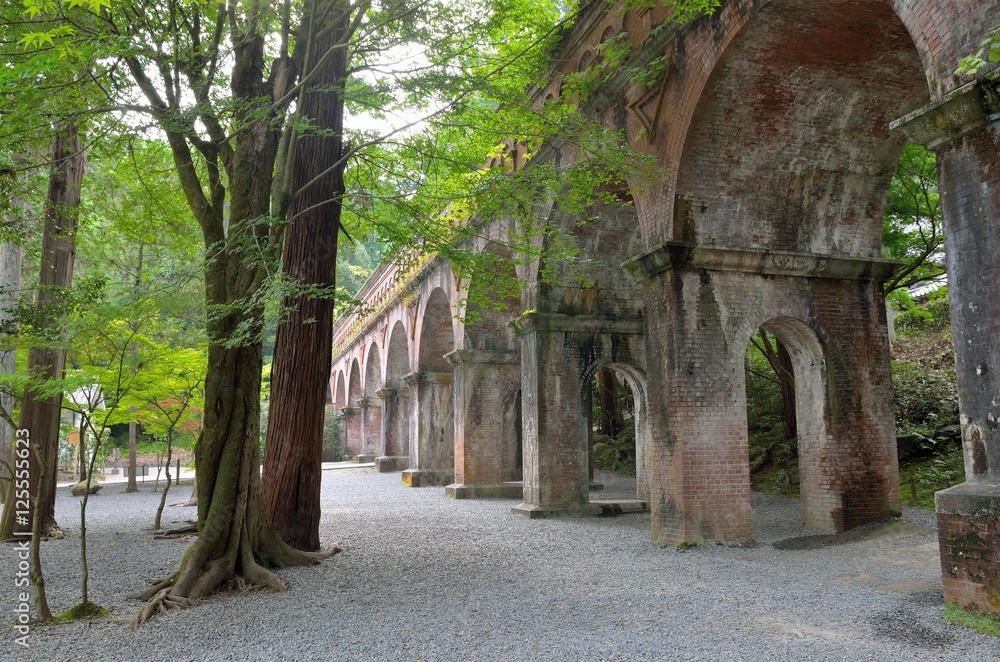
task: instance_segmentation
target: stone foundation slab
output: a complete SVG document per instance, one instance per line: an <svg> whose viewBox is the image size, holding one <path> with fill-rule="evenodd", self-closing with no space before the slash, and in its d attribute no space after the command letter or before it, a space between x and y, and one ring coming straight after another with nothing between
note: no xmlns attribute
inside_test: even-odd
<svg viewBox="0 0 1000 662"><path fill-rule="evenodd" d="M409 456L381 456L374 459L376 470L381 473L388 473L402 471L408 467L409 463Z"/></svg>
<svg viewBox="0 0 1000 662"><path fill-rule="evenodd" d="M407 469L402 472L402 480L404 484L410 487L441 486L445 486L453 482L454 476L453 472L447 471L440 471L413 469Z"/></svg>
<svg viewBox="0 0 1000 662"><path fill-rule="evenodd" d="M521 482L507 482L500 484L454 484L446 486L445 491L447 496L457 499L507 498L514 499L520 499L523 495L523 486Z"/></svg>

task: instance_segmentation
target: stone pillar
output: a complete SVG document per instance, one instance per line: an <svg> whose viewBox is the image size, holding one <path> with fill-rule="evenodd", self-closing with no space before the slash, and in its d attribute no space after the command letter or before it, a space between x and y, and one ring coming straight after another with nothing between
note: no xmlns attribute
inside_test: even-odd
<svg viewBox="0 0 1000 662"><path fill-rule="evenodd" d="M375 458L376 470L380 472L389 472L402 471L408 467L408 457L405 453L409 445L408 433L409 425L407 413L405 407L407 401L406 397L401 397L397 389L391 388L383 388L375 393L382 401L381 434L381 446L379 456Z"/></svg>
<svg viewBox="0 0 1000 662"><path fill-rule="evenodd" d="M520 382L520 353L512 351L483 351L459 349L444 356L454 365L454 427L454 464L455 483L446 487L446 494L455 498L522 497L521 483L505 483L505 476L516 470L516 458L511 456L510 448L517 432L514 427L517 417L512 408Z"/></svg>
<svg viewBox="0 0 1000 662"><path fill-rule="evenodd" d="M512 509L514 513L532 517L589 512L589 487L588 418L586 405L589 400L589 384L583 384L581 364L587 362L579 342L573 341L566 316L530 312L518 320L518 329L521 334L522 396L524 461L523 472L523 502Z"/></svg>
<svg viewBox="0 0 1000 662"><path fill-rule="evenodd" d="M359 454L362 448L361 415L361 410L357 407L348 406L341 409L343 414L342 425L343 455L347 458L353 457Z"/></svg>
<svg viewBox="0 0 1000 662"><path fill-rule="evenodd" d="M381 446L382 422L383 413L381 399L366 397L360 399L358 404L361 411L361 424L362 448L355 458L355 463L363 463L374 462L376 456L380 451Z"/></svg>
<svg viewBox="0 0 1000 662"><path fill-rule="evenodd" d="M454 477L454 429L453 372L431 372L417 371L403 377L404 382L410 386L411 421L410 425L409 468L402 472L403 482L412 487L451 484Z"/></svg>
<svg viewBox="0 0 1000 662"><path fill-rule="evenodd" d="M627 264L630 271L649 280L647 310L670 310L669 314L648 317L647 413L651 428L649 474L653 538L676 544L750 540L752 532L745 393L743 388L744 355L751 333L762 324L780 337L792 356L795 375L803 520L809 525L838 531L900 513L900 505L884 307L881 303L881 283L899 267L896 261L748 249L722 248L669 242Z"/></svg>
<svg viewBox="0 0 1000 662"><path fill-rule="evenodd" d="M1000 166L1000 72L994 71L895 123L912 139L937 151L954 343L966 482L936 494L936 504L945 601L1000 615Z"/></svg>

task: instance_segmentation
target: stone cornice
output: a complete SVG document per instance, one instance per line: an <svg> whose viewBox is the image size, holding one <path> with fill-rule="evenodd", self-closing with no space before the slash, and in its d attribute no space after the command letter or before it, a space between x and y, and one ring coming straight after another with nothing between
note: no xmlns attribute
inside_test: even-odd
<svg viewBox="0 0 1000 662"><path fill-rule="evenodd" d="M520 362L520 351L494 351L467 349L457 349L443 356L453 365L459 365L464 363L487 364L516 364Z"/></svg>
<svg viewBox="0 0 1000 662"><path fill-rule="evenodd" d="M978 130L1000 119L1000 69L989 73L947 94L940 100L931 103L891 123L889 129L900 130L913 142L934 149Z"/></svg>
<svg viewBox="0 0 1000 662"><path fill-rule="evenodd" d="M401 377L405 383L412 386L420 383L449 384L453 382L455 375L451 372L416 371Z"/></svg>
<svg viewBox="0 0 1000 662"><path fill-rule="evenodd" d="M556 313L545 313L534 311L528 311L515 321L515 327L518 333L522 335L532 332L561 332L595 334L613 334L640 335L644 333L645 327L642 318L622 318L616 319L582 315L568 315Z"/></svg>
<svg viewBox="0 0 1000 662"><path fill-rule="evenodd" d="M648 278L671 269L722 271L731 271L766 275L885 282L904 264L900 261L878 258L843 257L784 251L742 248L726 248L699 246L688 243L669 241L652 250L624 261L621 266L636 278Z"/></svg>
<svg viewBox="0 0 1000 662"><path fill-rule="evenodd" d="M376 391L376 395L383 400L393 399L398 396L397 389L388 387L385 387Z"/></svg>

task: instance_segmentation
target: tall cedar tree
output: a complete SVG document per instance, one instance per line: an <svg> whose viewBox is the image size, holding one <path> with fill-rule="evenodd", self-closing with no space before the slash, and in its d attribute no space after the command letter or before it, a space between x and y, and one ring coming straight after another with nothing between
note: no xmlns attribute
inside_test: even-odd
<svg viewBox="0 0 1000 662"><path fill-rule="evenodd" d="M42 327L57 328L62 313L63 293L72 283L77 223L81 197L81 186L84 170L84 154L80 142L77 124L70 122L56 129L53 141L52 162L46 199L38 286L35 303ZM32 518L36 507L40 512L43 532L49 532L55 525L54 512L59 423L62 394L36 390L29 386L24 393L19 424L19 428L27 430L33 446L37 445L38 453L31 454L29 471L31 485L38 493L38 499L31 504ZM49 345L30 348L28 356L27 369L37 385L63 378L66 359L65 349ZM15 508L5 508L0 523L0 539L8 538L15 532L31 532L31 518L15 521ZM12 483L7 483L5 503L12 503ZM45 480L40 479L43 473L38 465L40 460L46 463Z"/></svg>
<svg viewBox="0 0 1000 662"><path fill-rule="evenodd" d="M286 190L293 192L284 239L283 278L295 289L282 300L282 309L288 311L277 328L264 466L264 503L271 524L284 541L296 548L310 551L319 550L320 490L325 398L331 368L334 301L331 295L314 296L313 291L334 292L338 234L345 188L343 148L344 89L347 72L347 49L336 47L346 43L349 14L340 0L328 0L317 3L313 26L320 16L333 16L338 23L306 32L313 36L307 52L305 70L325 60L310 87L304 89L298 104L299 114L311 121L311 132L297 138Z"/></svg>

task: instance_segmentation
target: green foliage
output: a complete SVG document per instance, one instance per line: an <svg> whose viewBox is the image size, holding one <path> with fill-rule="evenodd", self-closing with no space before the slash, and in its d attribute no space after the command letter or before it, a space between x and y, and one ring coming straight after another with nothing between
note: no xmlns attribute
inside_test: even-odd
<svg viewBox="0 0 1000 662"><path fill-rule="evenodd" d="M782 396L777 376L760 349L752 343L748 345L745 357L748 446L751 477L755 486L769 492L782 492L790 490L798 483L797 456L797 439L786 440L782 412ZM768 336L768 340L773 343L773 337Z"/></svg>
<svg viewBox="0 0 1000 662"><path fill-rule="evenodd" d="M331 457L331 461L337 462L344 459L343 451L343 447L341 443L341 423L343 416L340 412L332 412L328 409L324 423L323 434L323 458Z"/></svg>
<svg viewBox="0 0 1000 662"><path fill-rule="evenodd" d="M946 603L942 615L946 622L970 628L994 637L1000 637L1000 617L966 609L954 603Z"/></svg>
<svg viewBox="0 0 1000 662"><path fill-rule="evenodd" d="M882 257L905 261L904 267L884 286L887 293L937 277L944 273L944 248L935 154L919 145L907 142L891 181L885 211L882 236Z"/></svg>
<svg viewBox="0 0 1000 662"><path fill-rule="evenodd" d="M900 469L900 484L901 496L908 504L931 510L935 509L934 493L965 481L964 458L960 444L953 441L940 444L933 451L934 455L920 459L906 462ZM915 499L913 494L914 488L916 493Z"/></svg>
<svg viewBox="0 0 1000 662"><path fill-rule="evenodd" d="M995 62L1000 61L1000 26L996 26L988 30L980 45L980 48L976 54L967 56L961 59L958 67L955 73L958 75L974 75L989 62Z"/></svg>
<svg viewBox="0 0 1000 662"><path fill-rule="evenodd" d="M634 419L630 418L626 422L624 427L620 434L613 438L600 434L594 434L592 440L593 444L592 449L595 467L628 476L636 476L636 445Z"/></svg>
<svg viewBox="0 0 1000 662"><path fill-rule="evenodd" d="M902 304L907 309L895 317L895 329L899 335L904 336L917 331L942 331L949 330L951 322L950 313L950 301L947 287L943 287L929 294L927 301L922 305L918 305L903 291L898 290L892 293L891 299Z"/></svg>

